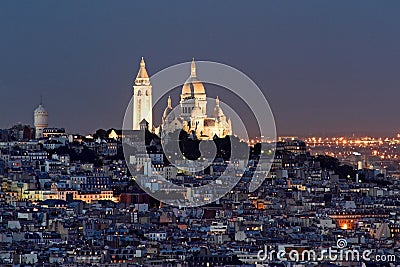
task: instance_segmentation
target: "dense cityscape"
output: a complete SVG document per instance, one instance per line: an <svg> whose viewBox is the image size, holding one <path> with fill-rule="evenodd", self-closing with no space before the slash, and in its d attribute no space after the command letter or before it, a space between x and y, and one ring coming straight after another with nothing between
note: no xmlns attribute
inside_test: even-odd
<svg viewBox="0 0 400 267"><path fill-rule="evenodd" d="M257 161L256 149L252 150L246 171L238 185L228 194L216 202L203 207L182 209L165 205L151 198L138 187L130 175L122 155L121 130L99 130L92 135L84 136L67 134L64 129L45 128L39 141L32 138L34 130L28 126L17 125L9 129L2 130L0 172L2 180L1 211L0 259L2 266L22 265L27 266L165 266L253 266L264 263L257 258L257 252L266 245L271 249L298 250L335 247L338 239L346 239L349 247L361 250L373 248L373 256L386 255L389 262L398 261L400 229L398 214L400 185L398 178L381 168L372 168L371 154L364 155L369 163L347 165L330 156L331 150L325 149L325 155L313 155L308 151L316 148L316 143L307 143L297 140L288 140L277 143L275 158L271 172L261 187L253 193L247 192L247 185L253 174ZM151 158L158 159L157 168L165 169L162 151L149 143L147 147ZM189 176L175 172L174 177L188 183L192 181ZM284 266L273 258L268 261L269 266ZM296 264L291 266L312 266L319 261L309 262ZM355 266L355 262L342 260L340 266ZM380 151L381 147L378 141L375 148L371 143L367 149ZM218 175L219 164L214 164L214 175ZM397 165L396 157L389 164ZM222 158L214 162L223 162ZM321 263L330 259L321 259Z"/></svg>
<svg viewBox="0 0 400 267"><path fill-rule="evenodd" d="M70 134L64 128L51 128L48 124L49 113L41 102L34 112L34 126L20 124L0 131L1 214L0 219L0 266L263 266L381 266L399 263L400 226L399 221L400 192L398 150L399 138L340 137L334 138L308 137L301 140L294 137L282 137L266 145L274 149L270 172L261 166L262 143L242 141L217 127L227 127L226 118L217 101L213 117L207 118L200 108L197 98L205 95L204 86L195 78L196 68L193 60L191 75L182 88L182 104L184 112L181 118L170 118L173 114L170 99L162 119L170 125L177 120L182 124L166 130L186 129L180 133L181 148L186 158L194 158L200 141L208 140L217 144L218 152L209 168L193 172L183 171L171 164L155 126L150 129L144 110L152 105L136 105L133 113L135 120L133 132L145 134L142 154L128 157L139 167L135 173L131 173L124 155L124 143L129 141L121 129L100 129L89 135ZM206 184L219 177L230 162L228 150L239 145L251 148L246 162L236 162L233 177L241 177L235 187L220 198L206 205L187 207L176 207L157 200L142 190L138 181L140 176L153 177L148 187L153 188L159 184L154 174L160 174L177 184L192 189ZM134 87L134 98L151 102L151 84L142 58ZM263 181L256 191L249 190L249 184L255 175L262 175ZM183 197L195 199L203 196L189 193ZM204 125L190 122L201 120Z"/></svg>

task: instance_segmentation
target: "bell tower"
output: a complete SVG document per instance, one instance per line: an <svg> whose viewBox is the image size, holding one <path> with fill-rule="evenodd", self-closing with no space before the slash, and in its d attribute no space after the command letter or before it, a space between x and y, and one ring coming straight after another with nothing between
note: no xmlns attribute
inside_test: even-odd
<svg viewBox="0 0 400 267"><path fill-rule="evenodd" d="M133 100L134 98L133 109L133 130L141 130L140 124L142 120L146 120L148 124L148 128L151 132L153 126L152 121L152 88L148 74L145 66L145 62L143 56L140 63L140 68L134 83L133 90L134 95Z"/></svg>

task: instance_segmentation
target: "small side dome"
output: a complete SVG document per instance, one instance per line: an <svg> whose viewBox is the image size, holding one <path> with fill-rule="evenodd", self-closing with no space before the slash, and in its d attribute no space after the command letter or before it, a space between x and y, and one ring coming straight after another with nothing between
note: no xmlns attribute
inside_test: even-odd
<svg viewBox="0 0 400 267"><path fill-rule="evenodd" d="M195 106L191 112L191 117L193 118L202 117L204 116L202 111L199 105L198 99L195 99Z"/></svg>
<svg viewBox="0 0 400 267"><path fill-rule="evenodd" d="M225 116L225 114L224 114L222 109L219 104L219 99L217 95L216 102L216 106L214 108L213 113L213 117L215 118L219 118Z"/></svg>
<svg viewBox="0 0 400 267"><path fill-rule="evenodd" d="M167 106L164 111L163 114L162 118L163 122L166 120L168 116L172 111L173 110L170 96L168 97Z"/></svg>

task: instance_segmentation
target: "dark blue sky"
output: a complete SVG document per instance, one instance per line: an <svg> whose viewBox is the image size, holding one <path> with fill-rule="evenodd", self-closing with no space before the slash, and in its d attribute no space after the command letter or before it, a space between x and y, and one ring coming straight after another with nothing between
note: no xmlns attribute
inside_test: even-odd
<svg viewBox="0 0 400 267"><path fill-rule="evenodd" d="M197 4L186 1L6 1L0 1L0 128L8 127L17 122L32 123L32 112L43 94L45 106L50 111L50 125L64 127L73 132L89 133L98 128L121 127L124 112L130 98L132 82L136 74L140 57L145 56L149 73L152 74L172 64L188 61L192 58L222 62L242 70L260 86L268 99L276 119L278 134L350 133L390 134L399 130L400 92L400 1L323 1L202 1Z"/></svg>

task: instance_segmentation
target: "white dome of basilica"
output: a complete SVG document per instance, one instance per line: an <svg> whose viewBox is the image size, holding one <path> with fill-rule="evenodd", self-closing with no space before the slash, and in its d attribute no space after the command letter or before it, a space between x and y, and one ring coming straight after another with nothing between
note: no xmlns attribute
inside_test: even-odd
<svg viewBox="0 0 400 267"><path fill-rule="evenodd" d="M163 113L162 122L158 130L160 134L164 134L178 130L183 130L188 133L193 134L193 138L197 138L205 140L210 140L216 136L221 138L232 134L232 127L230 119L227 118L219 104L219 99L217 97L213 111L213 116L207 116L207 97L204 85L197 77L195 60L192 60L190 75L182 87L180 98L179 112L174 110L171 103L171 98L168 98L168 104Z"/></svg>
<svg viewBox="0 0 400 267"><path fill-rule="evenodd" d="M204 116L202 111L200 107L199 108L199 103L197 99L195 99L195 106L191 112L191 117L193 118L202 117Z"/></svg>
<svg viewBox="0 0 400 267"><path fill-rule="evenodd" d="M194 58L191 64L191 74L187 81L185 83L182 88L182 94L183 96L188 98L192 98L196 95L203 94L205 94L205 89L203 83L197 79L196 68L196 64L195 66Z"/></svg>

